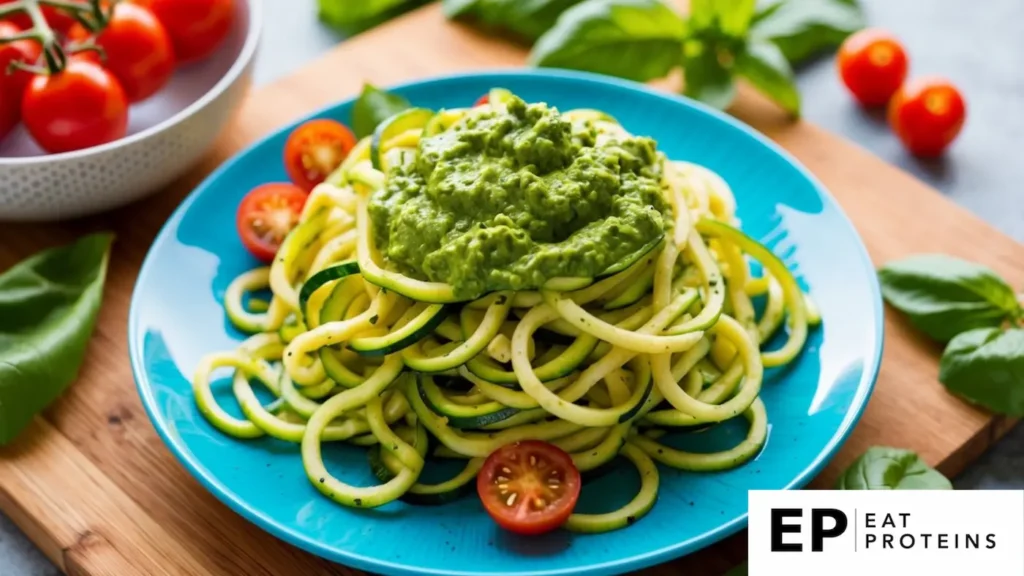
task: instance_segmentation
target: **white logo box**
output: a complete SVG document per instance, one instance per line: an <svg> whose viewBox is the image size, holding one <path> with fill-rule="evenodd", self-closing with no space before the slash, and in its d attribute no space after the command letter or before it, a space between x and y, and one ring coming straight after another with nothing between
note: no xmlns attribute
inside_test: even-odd
<svg viewBox="0 0 1024 576"><path fill-rule="evenodd" d="M890 575L937 576L1024 576L1024 491L749 491L749 576L886 576Z"/></svg>

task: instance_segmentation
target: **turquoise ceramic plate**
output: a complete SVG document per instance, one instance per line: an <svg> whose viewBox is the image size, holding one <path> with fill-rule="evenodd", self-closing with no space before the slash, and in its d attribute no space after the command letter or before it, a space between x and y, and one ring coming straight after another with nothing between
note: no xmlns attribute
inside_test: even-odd
<svg viewBox="0 0 1024 576"><path fill-rule="evenodd" d="M244 517L286 541L340 563L382 574L492 575L619 574L676 558L711 544L745 527L748 489L796 489L819 473L856 424L875 382L882 344L882 307L874 272L861 240L832 197L801 165L773 143L730 117L684 99L625 82L566 72L523 71L464 75L418 82L394 88L417 106L433 108L467 106L493 86L507 87L529 101L546 101L563 109L586 107L608 111L634 134L652 136L669 156L701 164L719 173L734 190L745 232L767 243L794 271L820 307L825 322L812 335L800 358L783 373L769 373L762 395L770 417L770 439L758 458L735 470L707 475L663 469L659 500L650 514L629 528L601 535L574 535L558 532L539 538L517 538L496 528L474 496L443 507L414 507L397 502L377 510L347 510L322 497L305 478L297 448L274 440L239 441L220 434L197 412L190 390L190 377L203 354L235 347L242 337L227 324L221 305L226 286L236 275L256 265L239 242L232 217L245 191L265 182L287 180L280 156L291 125L259 142L219 168L174 213L154 243L142 269L132 301L129 330L131 360L141 398L159 434L185 467L218 497ZM586 486L579 510L619 505L631 498L638 483L629 465ZM344 480L371 483L364 450L353 447L328 447L328 463ZM693 451L722 448L742 437L745 427L729 425L678 440ZM352 101L344 101L314 115L348 121ZM226 377L219 386L229 398Z"/></svg>

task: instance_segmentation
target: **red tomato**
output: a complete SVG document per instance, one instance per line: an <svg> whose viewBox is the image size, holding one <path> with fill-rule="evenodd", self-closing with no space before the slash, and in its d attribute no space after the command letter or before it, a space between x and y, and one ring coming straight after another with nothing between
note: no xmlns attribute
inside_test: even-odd
<svg viewBox="0 0 1024 576"><path fill-rule="evenodd" d="M356 143L356 139L352 132L344 125L335 121L326 119L316 119L302 124L291 133L285 145L284 156L285 166L290 178L297 186L310 191L342 163Z"/></svg>
<svg viewBox="0 0 1024 576"><path fill-rule="evenodd" d="M474 107L485 105L489 103L489 94L486 94L482 96L474 103Z"/></svg>
<svg viewBox="0 0 1024 576"><path fill-rule="evenodd" d="M105 50L105 59L102 63L120 82L130 102L137 102L145 99L159 90L170 80L175 68L175 58L170 36L151 11L143 7L120 2L115 7L113 16L108 25L96 39L96 43ZM77 42L86 41L91 34L82 24L76 24L69 33L69 38Z"/></svg>
<svg viewBox="0 0 1024 576"><path fill-rule="evenodd" d="M192 62L203 58L214 52L228 34L234 19L234 0L134 0L134 3L148 7L164 25L172 40L177 60L182 63Z"/></svg>
<svg viewBox="0 0 1024 576"><path fill-rule="evenodd" d="M0 89L0 141L2 141L18 123L20 115L20 100L13 97L15 92Z"/></svg>
<svg viewBox="0 0 1024 576"><path fill-rule="evenodd" d="M272 261L285 237L297 224L308 195L305 191L289 183L271 183L256 187L245 196L239 206L236 218L236 224L243 244L258 259L268 263Z"/></svg>
<svg viewBox="0 0 1024 576"><path fill-rule="evenodd" d="M42 6L42 12L49 26L55 31L62 35L66 34L76 22L73 16L62 10L49 6ZM31 19L27 14L22 12L6 18L9 22L13 23L23 30L26 30L32 27L32 23ZM1 0L0 5L12 3L17 0Z"/></svg>
<svg viewBox="0 0 1024 576"><path fill-rule="evenodd" d="M924 157L939 156L947 146L955 140L962 128L966 115L966 106L964 98L956 87L947 80L933 77L912 80L899 90L890 103L888 114L889 123L908 150L913 154Z"/></svg>
<svg viewBox="0 0 1024 576"><path fill-rule="evenodd" d="M0 84L15 91L18 97L32 78L32 74L26 71L19 70L11 74L7 74L8 67L12 61L23 61L33 65L41 55L41 45L35 41L26 39L13 42L0 44ZM7 21L0 21L0 38L9 37L21 32L20 28Z"/></svg>
<svg viewBox="0 0 1024 576"><path fill-rule="evenodd" d="M516 533L530 535L545 533L561 526L571 514L577 502L581 487L581 478L569 455L554 445L536 440L526 440L501 447L487 458L477 478L478 493L488 513L501 527Z"/></svg>
<svg viewBox="0 0 1024 576"><path fill-rule="evenodd" d="M65 152L104 144L121 138L126 134L128 121L128 103L123 89L115 77L102 67L90 61L73 57L63 72L50 76L41 75L34 77L25 92L21 109L23 119L30 133L39 145L51 153Z"/></svg>
<svg viewBox="0 0 1024 576"><path fill-rule="evenodd" d="M838 69L844 83L857 100L867 106L885 105L906 79L908 67L908 59L904 49L898 40L887 32L877 29L865 29L848 37L840 47L837 60Z"/></svg>

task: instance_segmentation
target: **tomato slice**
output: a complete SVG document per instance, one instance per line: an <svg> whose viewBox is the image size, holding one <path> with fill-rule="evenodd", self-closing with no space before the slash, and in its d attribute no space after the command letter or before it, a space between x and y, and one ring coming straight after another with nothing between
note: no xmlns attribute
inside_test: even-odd
<svg viewBox="0 0 1024 576"><path fill-rule="evenodd" d="M285 237L297 224L308 195L305 191L289 183L271 183L256 187L245 196L239 206L236 218L238 232L245 247L258 259L268 263L272 261Z"/></svg>
<svg viewBox="0 0 1024 576"><path fill-rule="evenodd" d="M474 107L476 107L484 105L489 104L489 94L485 94L479 98L474 104Z"/></svg>
<svg viewBox="0 0 1024 576"><path fill-rule="evenodd" d="M326 119L316 119L302 124L291 133L285 145L284 159L289 178L299 187L309 191L322 182L342 163L356 143L356 138L350 129L337 121Z"/></svg>
<svg viewBox="0 0 1024 576"><path fill-rule="evenodd" d="M578 500L581 487L581 478L569 455L554 445L539 440L525 440L501 447L487 458L477 478L478 493L488 513L502 527L518 534L533 535L545 533L560 527L572 513Z"/></svg>

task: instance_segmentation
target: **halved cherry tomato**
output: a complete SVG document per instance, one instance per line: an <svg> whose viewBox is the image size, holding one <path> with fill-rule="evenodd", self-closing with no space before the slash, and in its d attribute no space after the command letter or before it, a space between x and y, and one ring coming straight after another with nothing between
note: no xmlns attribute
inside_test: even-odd
<svg viewBox="0 0 1024 576"><path fill-rule="evenodd" d="M222 43L230 31L234 18L234 0L132 0L137 4L147 7L152 11L165 27L172 40L176 57L180 63L187 63L202 59L214 52Z"/></svg>
<svg viewBox="0 0 1024 576"><path fill-rule="evenodd" d="M545 533L560 527L572 513L578 499L581 487L581 478L569 455L554 445L539 440L526 440L504 446L493 452L486 460L477 478L478 493L488 513L501 527L516 533L530 535Z"/></svg>
<svg viewBox="0 0 1024 576"><path fill-rule="evenodd" d="M268 263L272 261L287 234L297 225L308 195L305 191L289 183L271 183L256 187L245 196L239 206L236 218L236 223L243 245L258 259Z"/></svg>
<svg viewBox="0 0 1024 576"><path fill-rule="evenodd" d="M890 103L888 114L889 123L906 148L913 154L924 157L938 156L957 137L963 126L966 115L966 105L963 97L957 88L948 80L932 77L912 80L899 90Z"/></svg>
<svg viewBox="0 0 1024 576"><path fill-rule="evenodd" d="M315 119L300 125L290 135L285 145L284 158L285 166L291 180L299 187L309 191L322 182L342 163L356 143L356 139L351 130L341 123L327 119Z"/></svg>
<svg viewBox="0 0 1024 576"><path fill-rule="evenodd" d="M41 75L34 77L26 89L21 104L21 111L24 122L35 141L48 152L57 153L93 147L122 138L127 133L128 117L128 103L122 87L112 74L94 62L72 56L63 72L52 75Z"/></svg>
<svg viewBox="0 0 1024 576"><path fill-rule="evenodd" d="M121 2L115 6L113 15L108 25L96 38L96 43L105 51L105 58L101 61L95 53L90 53L121 82L129 101L136 102L143 100L160 90L171 79L175 66L175 56L170 37L164 27L151 11L141 6ZM87 41L91 34L83 25L77 24L69 31L69 38L77 42Z"/></svg>
<svg viewBox="0 0 1024 576"><path fill-rule="evenodd" d="M902 84L906 77L908 68L908 60L905 50L897 39L886 31L875 29L865 29L848 37L840 47L837 60L840 75L844 83L857 100L868 106L885 105Z"/></svg>
<svg viewBox="0 0 1024 576"><path fill-rule="evenodd" d="M482 96L474 103L474 107L485 105L489 103L489 94L485 94Z"/></svg>

